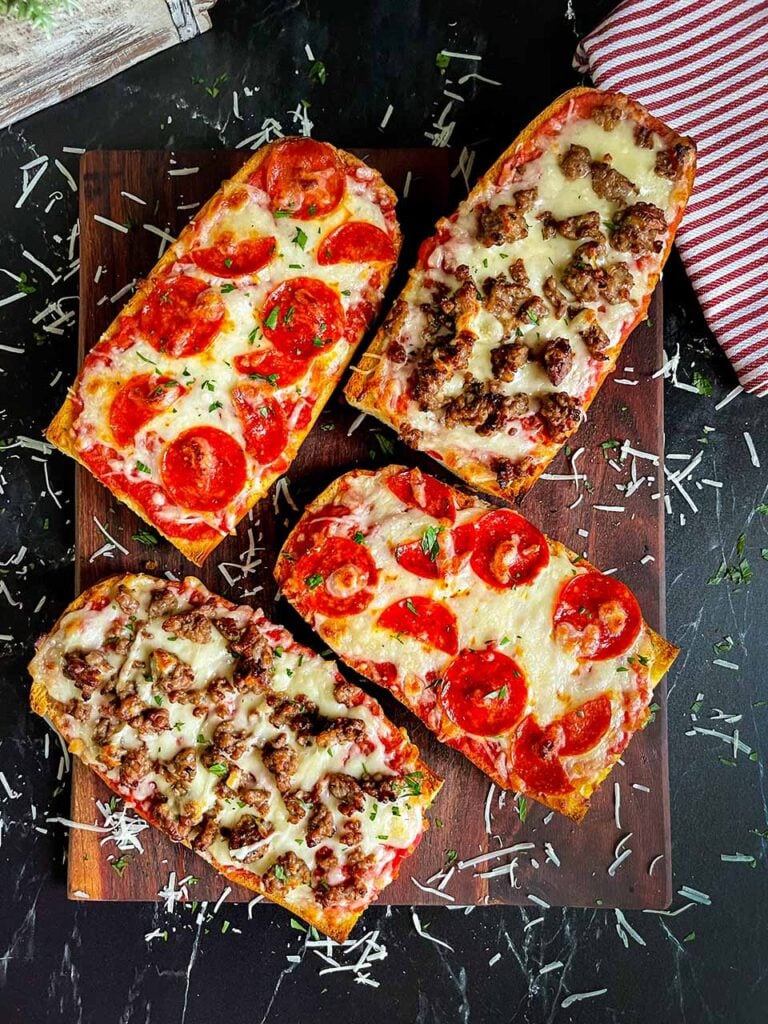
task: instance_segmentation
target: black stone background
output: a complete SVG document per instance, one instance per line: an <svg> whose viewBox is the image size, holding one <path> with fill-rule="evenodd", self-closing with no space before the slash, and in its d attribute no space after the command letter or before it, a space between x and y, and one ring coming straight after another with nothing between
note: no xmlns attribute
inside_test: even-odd
<svg viewBox="0 0 768 1024"><path fill-rule="evenodd" d="M718 412L713 407L737 382L702 319L677 257L673 255L664 279L666 349L681 348L680 380L690 381L694 367L714 382L711 398L666 386L667 451L697 453L704 424L713 425L696 478L721 479L722 490L690 488L702 511L680 526L679 511L689 512L675 491L667 524L668 633L684 650L669 680L674 879L710 894L712 903L669 918L631 912L628 919L647 945L622 946L612 911L546 910L544 923L524 932L529 910L479 907L468 916L438 908L421 910L421 922L453 952L418 937L408 909L370 910L361 929L379 929L389 955L370 969L380 988L356 984L350 972L320 976L321 961L309 951L298 965L285 956L301 954L304 938L282 910L258 906L250 923L244 907L226 907L199 928L188 909L167 914L160 905L85 905L66 902L64 884L65 830L37 833L30 815L67 814L67 791L57 791L55 740L48 761L43 756L45 726L26 710L26 668L33 639L72 595L72 462L54 454L47 459L53 489L61 492L62 511L44 491L42 465L23 447L0 452L0 563L29 548L23 562L0 569L16 607L0 592L0 632L15 639L0 643L0 768L21 796L11 802L0 790L0 1024L202 1022L454 1022L720 1022L747 1024L766 1020L768 900L765 839L754 833L768 828L764 770L768 709L752 706L767 697L764 658L768 567L761 559L768 521L753 510L767 496L763 470L751 466L742 434L747 429L768 463L768 402L741 395ZM0 350L0 437L41 436L75 369L76 330L55 337L29 323L50 297L76 292L77 276L55 287L20 255L25 247L54 268L65 265L66 243L77 199L53 168L22 210L13 209L21 188L20 165L43 153L60 158L76 177L78 160L60 147L183 148L232 146L274 115L288 132L291 109L307 99L316 134L344 146L418 146L445 101L435 56L443 47L483 55L478 71L503 85L466 84L452 143L476 148L479 172L552 97L579 80L570 63L574 46L614 5L603 0L467 1L296 2L219 0L211 33L155 57L90 91L0 132L0 266L29 273L37 293L0 310L0 344L25 348L23 356ZM760 753L756 764L742 754L735 766L721 760L732 752L716 738L688 737L691 705L702 691L702 720L715 708L742 715L740 737ZM747 586L705 584L742 532L754 577ZM713 666L713 642L730 633L738 672ZM326 84L309 81L306 42L327 67ZM566 994L603 988L606 995L561 1009ZM720 862L720 853L754 854L756 865ZM446 77L454 79L476 65L452 61ZM537 979L539 967L556 959L566 967ZM232 116L231 89L239 89L242 123ZM43 211L54 188L65 194L47 215ZM0 273L0 296L13 293L14 282ZM156 928L169 929L168 941L143 939ZM389 102L395 108L385 131L378 127ZM205 92L224 73L218 96ZM247 99L242 86L260 87Z"/></svg>

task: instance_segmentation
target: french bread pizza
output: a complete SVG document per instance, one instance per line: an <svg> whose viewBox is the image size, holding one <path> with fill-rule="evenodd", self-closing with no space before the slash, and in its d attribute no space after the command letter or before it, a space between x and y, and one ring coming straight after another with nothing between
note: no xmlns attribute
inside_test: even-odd
<svg viewBox="0 0 768 1024"><path fill-rule="evenodd" d="M235 605L211 593L194 576L173 583L144 574L109 577L86 591L69 606L39 646L31 664L31 707L50 721L72 751L143 817L173 840L189 846L230 880L267 897L341 942L364 910L397 875L401 863L417 846L427 826L424 813L442 783L421 760L406 734L387 720L378 704L339 674L335 666L297 643L285 629L269 622L260 610Z"/></svg>
<svg viewBox="0 0 768 1024"><path fill-rule="evenodd" d="M89 469L94 476L198 565L288 468L377 311L399 253L401 237L395 214L395 196L375 170L347 152L308 138L284 138L261 148L205 205L166 252L86 358L66 400L47 431L48 440Z"/></svg>
<svg viewBox="0 0 768 1024"><path fill-rule="evenodd" d="M677 649L646 625L634 594L618 579L602 573L509 508L497 508L458 491L419 470L393 466L375 472L354 470L336 480L310 504L282 548L275 573L283 594L337 654L362 675L388 689L428 726L440 740L462 752L502 788L512 788L578 821L587 813L589 798L624 751L633 734L647 723L652 691L677 656Z"/></svg>
<svg viewBox="0 0 768 1024"><path fill-rule="evenodd" d="M423 243L408 282L349 381L345 393L351 404L391 425L410 446L427 453L475 487L507 500L526 492L581 421L635 326L643 320L692 188L696 148L627 96L578 87L558 98L524 130L481 179L453 215L438 222L435 234Z"/></svg>

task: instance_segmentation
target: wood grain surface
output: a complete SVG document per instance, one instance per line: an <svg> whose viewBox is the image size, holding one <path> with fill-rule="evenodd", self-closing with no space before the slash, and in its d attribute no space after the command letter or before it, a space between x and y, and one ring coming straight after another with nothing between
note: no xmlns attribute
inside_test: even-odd
<svg viewBox="0 0 768 1024"><path fill-rule="evenodd" d="M24 21L0 16L0 128L95 85L158 52L210 29L209 10L217 0L111 0L79 0L72 14L58 13L54 31L48 33Z"/></svg>
<svg viewBox="0 0 768 1024"><path fill-rule="evenodd" d="M478 876L498 861L454 873L446 889L458 905L529 902L530 893L552 905L664 908L671 899L670 831L664 683L656 694L661 708L652 724L634 739L623 759L598 793L584 822L579 826L529 801L524 822L516 809L514 794L489 789L489 780L460 755L443 747L387 693L364 682L394 720L407 727L427 763L447 780L430 815L433 825L399 880L383 893L380 903L416 905L446 902L417 888L410 876L424 882L457 853L463 859L525 841L536 845L519 856L514 887L508 874L488 880ZM640 381L636 386L607 381L572 447L585 447L578 469L587 475L591 490L567 480L541 480L520 507L539 527L585 555L603 569L612 568L636 593L651 626L664 630L664 503L651 496L662 490L662 467L639 462L640 473L657 477L626 500L615 485L628 480L608 463L615 450L601 447L604 441L629 439L635 449L659 454L663 449L663 399L661 378L650 379L662 356L661 297L656 294L647 324L637 329L622 356L616 377ZM191 214L177 207L203 201L246 159L247 153L223 151L186 153L98 151L86 154L80 163L81 289L80 356L88 350L121 307L116 293L155 264L160 240L144 224L177 233ZM85 472L77 468L77 590L113 572L144 570L198 575L209 587L231 599L255 602L317 651L323 646L285 601L277 600L272 568L277 551L298 514L285 495L265 498L198 571L167 543L149 548L132 538L143 524ZM191 898L217 899L227 883L201 860L153 830L141 833L145 854L132 856L121 878L108 864L111 843L101 847L99 834L72 830L68 864L69 897L96 900L153 900L172 872L197 878ZM338 388L288 473L290 498L299 509L337 475L350 468L399 461L440 473L434 463L399 444L392 433L368 418L348 437L355 415ZM409 195L397 207L407 242L390 297L397 293L418 245L436 218L455 207L457 180L449 178L456 156L445 150L359 150L401 196L407 173L411 172ZM106 788L82 765L74 764L71 818L87 823L99 821L95 800L109 798ZM617 842L629 833L632 854L612 877L607 873ZM106 543L95 518L129 551L92 557ZM251 530L260 564L242 573ZM96 213L132 228L126 235L93 220ZM553 476L572 472L563 453L549 470ZM622 806L616 822L613 782L619 782ZM197 166L195 174L170 177L169 169ZM595 505L626 506L624 514L595 510ZM229 900L249 900L253 894L233 888ZM147 201L144 207L123 196L124 191ZM543 844L550 843L560 866L548 856ZM661 853L664 857L649 875L649 863Z"/></svg>

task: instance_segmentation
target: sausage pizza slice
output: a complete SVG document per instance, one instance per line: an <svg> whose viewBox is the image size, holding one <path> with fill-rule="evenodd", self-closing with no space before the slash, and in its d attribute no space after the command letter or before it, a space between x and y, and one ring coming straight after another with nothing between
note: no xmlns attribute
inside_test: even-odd
<svg viewBox="0 0 768 1024"><path fill-rule="evenodd" d="M695 147L626 96L579 88L562 95L526 128L478 183L453 215L438 222L436 233L423 243L412 275L345 390L350 403L391 425L408 444L431 455L474 487L508 499L526 491L576 429L603 381L612 371L626 339L645 314L691 192L695 162Z"/></svg>
<svg viewBox="0 0 768 1024"><path fill-rule="evenodd" d="M402 861L414 851L427 827L424 813L441 786L405 733L387 720L378 704L339 674L335 666L295 642L286 630L269 622L260 610L235 605L209 592L195 577L172 583L146 575L123 575L104 580L73 601L39 647L31 663L33 709L53 724L70 748L143 817L175 841L190 847L228 878L280 904L335 939L343 942L360 914L397 875Z"/></svg>

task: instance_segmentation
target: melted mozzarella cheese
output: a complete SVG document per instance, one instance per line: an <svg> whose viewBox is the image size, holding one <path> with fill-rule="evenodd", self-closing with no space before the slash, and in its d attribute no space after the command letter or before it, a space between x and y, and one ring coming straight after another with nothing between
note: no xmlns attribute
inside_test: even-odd
<svg viewBox="0 0 768 1024"><path fill-rule="evenodd" d="M273 709L265 699L271 694L284 699L307 698L315 703L321 716L328 719L356 718L364 724L364 736L359 743L344 740L327 747L289 743L299 762L291 778L292 791L307 795L331 773L342 772L355 778L399 775L404 765L392 766L401 744L399 733L370 698L350 709L333 695L338 676L335 665L296 645L290 635L247 607L220 609L223 616L236 619L241 629L251 621L267 636L273 651L273 674L268 694L249 690L237 692L234 716L226 723L246 738L247 751L218 772L209 770L200 759L220 722L209 698L204 717L195 716L191 702L171 701L151 677L151 655L158 650L169 651L193 669L195 690L204 690L213 679L231 680L235 661L223 636L214 628L209 642L197 643L171 634L163 628L163 618L146 618L150 594L157 582L150 577L128 577L127 588L140 605L133 624L113 601L99 612L88 606L65 614L54 632L41 645L30 667L34 680L43 682L51 699L63 704L82 697L79 688L62 672L66 653L98 650L105 653L120 683L133 686L146 707L162 706L169 711L169 729L141 736L127 723L109 741L127 750L145 744L155 766L128 795L139 803L159 791L174 814L194 812L195 821L214 810L221 828L230 828L251 811L236 796L237 781L248 777L269 794L269 809L263 818L274 830L267 840L256 845L263 855L244 864L241 857L252 850L231 850L221 834L203 856L262 876L282 853L293 852L313 870L317 851L306 846L308 814L298 823L289 822L285 802L261 757L260 748L287 730L268 721ZM391 880L390 867L398 850L410 848L421 832L423 799L407 794L393 803L377 803L369 794L358 817L363 837L355 849L374 860L365 882L372 892ZM120 790L119 770L106 768L94 730L106 699L98 690L88 703L89 717L83 722L65 716L65 739L81 741L80 757L106 774ZM161 769L176 753L192 747L198 756L194 777L183 796L177 796ZM342 844L337 835L345 820L332 800L327 803L338 832L320 845L331 848L340 865L338 882L343 880L343 866L352 848ZM179 585L179 613L189 609L211 595L198 581L189 578ZM304 885L280 893L296 908L315 902L311 887ZM109 636L132 637L130 651L117 656L106 641ZM232 799L219 800L222 778L233 788ZM414 754L409 754L405 770L414 770Z"/></svg>
<svg viewBox="0 0 768 1024"><path fill-rule="evenodd" d="M103 360L85 359L78 388L85 405L75 424L78 450L86 451L96 444L117 448L106 414L119 387L136 375L151 372L174 379L187 390L173 405L139 429L132 444L120 450L110 466L111 472L125 474L133 486L149 480L162 485L160 462L165 444L185 430L202 425L216 426L245 446L244 428L231 399L232 388L248 379L234 368L235 356L275 350L264 340L262 310L269 293L280 283L303 275L320 280L334 290L345 313L366 301L377 307L384 289L368 263L341 263L324 266L316 262L319 245L330 231L348 221L364 221L388 231L386 219L376 200L376 172L354 167L347 172L347 186L343 202L326 216L300 222L289 216L275 217L267 194L252 186L225 182L206 215L193 223L194 247L213 245L226 233L239 241L274 236L277 248L273 259L255 275L223 280L189 263L178 262L189 249L189 238L173 247L178 261L165 268L164 273L183 273L205 282L218 292L225 311L224 323L210 346L198 355L175 358L156 352L146 339L137 336L134 344L122 351L110 350L108 369ZM287 386L261 381L264 397L293 402L304 396L312 400L329 379L337 378L359 338L339 337L311 362L303 378ZM232 529L240 517L230 509L215 513L186 512L161 495L157 499L166 520L203 523L226 532ZM246 452L248 477L242 493L245 498L259 487L260 479L270 477L270 469ZM298 449L299 434L294 425L284 454L290 462Z"/></svg>
<svg viewBox="0 0 768 1024"><path fill-rule="evenodd" d="M522 166L519 176L501 188L491 182L475 189L459 207L456 216L437 225L448 237L432 251L427 270L416 270L401 296L408 305L408 313L399 339L410 355L405 365L383 359L372 381L387 387L387 408L395 424L405 422L422 434L418 448L452 456L452 467L465 456L488 463L494 456L517 459L534 452L538 444L519 420L506 430L482 437L468 424L446 425L438 413L422 409L406 395L414 360L423 346L425 319L421 304L437 301L430 280L453 291L458 283L452 271L460 265L468 266L479 292L488 278L504 277L514 260L523 259L533 295L543 296L543 282L552 275L559 279L583 239L575 242L559 235L545 240L537 216L546 210L558 219L597 210L606 235L619 207L595 194L587 177L568 181L558 163L572 143L587 147L595 161L611 155L612 166L638 186L630 201L654 203L672 220L677 208L671 199L675 183L654 173L654 161L661 141L654 135L654 149L639 148L633 137L635 122L626 117L609 133L593 121L580 118L567 122L555 139L544 135L539 142L542 154ZM559 385L552 384L539 360L529 360L508 383L496 381L497 388L507 396L522 394L531 398L531 413L536 411L541 396L561 391L585 402L608 371L593 359L579 334L580 320L557 319L551 314L537 324L525 324L520 339L536 353L551 339L566 338L574 352L574 367ZM662 260L657 254L644 257L640 265L634 256L616 252L608 246L607 261L626 264L634 278L629 301L611 305L604 302L578 303L596 311L598 324L609 337L611 349L620 341ZM493 208L513 204L515 192L535 187L539 193L532 210L525 214L529 235L520 240L486 248L477 239L478 208L486 203ZM477 381L493 381L489 352L501 342L503 330L497 318L483 309L466 325L477 336L467 372ZM446 400L461 392L465 385L464 371L457 373L444 389Z"/></svg>
<svg viewBox="0 0 768 1024"><path fill-rule="evenodd" d="M572 778L592 778L606 763L607 751L621 741L625 727L624 702L647 702L651 693L650 671L653 649L646 627L623 656L597 661L581 661L554 639L552 620L561 587L579 570L571 560L577 558L560 545L549 541L550 563L527 585L503 589L492 588L475 574L467 559L459 560L437 580L421 578L401 567L393 554L398 546L421 538L426 528L435 529L435 519L417 509L405 508L377 474L349 478L340 501L351 511L329 521L327 533L349 536L352 530L361 532L380 573L371 602L364 612L338 620L314 613L315 626L337 653L351 664L389 662L397 669L396 692L416 709L432 708L436 699L433 679L443 674L454 658L404 632L397 634L376 624L387 606L417 596L429 597L444 604L456 616L459 650L483 650L489 645L517 661L527 682L528 693L525 714L532 714L541 725L548 724L595 697L608 693L614 706L611 727L596 747L580 757L563 758ZM512 766L514 731L491 739L474 738L498 753L500 772ZM474 521L490 507L478 500L457 513L456 526ZM441 713L430 711L429 724L438 734L455 735L455 729ZM437 537L449 559L452 555L451 527Z"/></svg>

